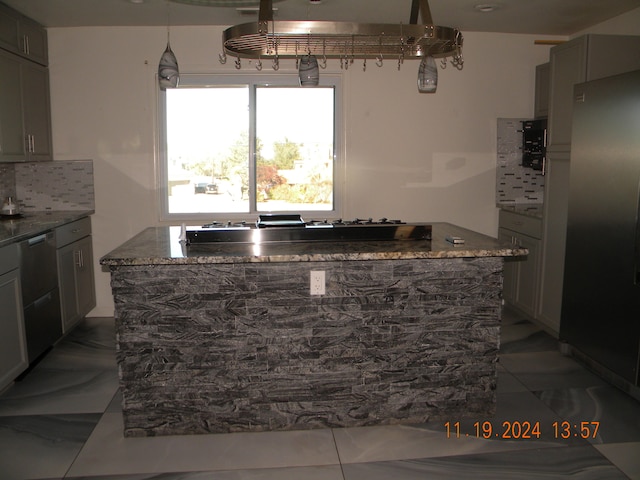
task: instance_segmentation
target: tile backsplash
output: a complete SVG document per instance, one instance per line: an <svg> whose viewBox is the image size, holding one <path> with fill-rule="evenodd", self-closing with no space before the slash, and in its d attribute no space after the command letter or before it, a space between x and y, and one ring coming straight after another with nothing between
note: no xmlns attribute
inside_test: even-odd
<svg viewBox="0 0 640 480"><path fill-rule="evenodd" d="M9 196L16 197L15 172L15 166L11 163L6 164L0 164L0 199L4 200L3 199Z"/></svg>
<svg viewBox="0 0 640 480"><path fill-rule="evenodd" d="M545 176L539 171L522 166L522 121L531 120L523 118L498 118L497 123L497 155L496 202L497 206L523 204L543 204Z"/></svg>
<svg viewBox="0 0 640 480"><path fill-rule="evenodd" d="M59 161L6 164L0 166L0 191L1 199L11 195L16 198L22 211L44 211L95 210L95 203L93 169L93 160L78 160L76 161Z"/></svg>

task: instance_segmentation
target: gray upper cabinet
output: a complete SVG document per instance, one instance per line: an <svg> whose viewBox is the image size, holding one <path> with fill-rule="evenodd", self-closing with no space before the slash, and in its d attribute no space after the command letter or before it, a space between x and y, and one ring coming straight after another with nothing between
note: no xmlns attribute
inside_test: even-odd
<svg viewBox="0 0 640 480"><path fill-rule="evenodd" d="M0 162L40 161L52 159L52 142L49 83L47 33L43 27L0 2Z"/></svg>
<svg viewBox="0 0 640 480"><path fill-rule="evenodd" d="M5 5L0 3L0 48L10 51L45 66L48 64L48 47L46 30L42 26Z"/></svg>
<svg viewBox="0 0 640 480"><path fill-rule="evenodd" d="M640 36L594 35L585 35L552 48L550 54L550 74L551 78L550 89L549 116L548 130L549 134L548 152L570 152L571 138L571 123L573 108L573 89L575 84L587 81L627 72L640 68Z"/></svg>
<svg viewBox="0 0 640 480"><path fill-rule="evenodd" d="M544 118L548 116L549 109L550 79L550 62L536 66L535 89L535 93L534 114L535 118Z"/></svg>
<svg viewBox="0 0 640 480"><path fill-rule="evenodd" d="M10 162L52 160L52 152L49 77L47 68L18 56L0 49L0 162Z"/></svg>
<svg viewBox="0 0 640 480"><path fill-rule="evenodd" d="M26 62L23 66L23 99L25 126L24 134L26 142L27 158L32 161L49 160L53 159L52 144L50 102L49 75L47 68L30 62Z"/></svg>
<svg viewBox="0 0 640 480"><path fill-rule="evenodd" d="M26 144L24 134L24 118L22 86L22 59L12 54L0 50L0 160L5 162L24 161L26 157Z"/></svg>

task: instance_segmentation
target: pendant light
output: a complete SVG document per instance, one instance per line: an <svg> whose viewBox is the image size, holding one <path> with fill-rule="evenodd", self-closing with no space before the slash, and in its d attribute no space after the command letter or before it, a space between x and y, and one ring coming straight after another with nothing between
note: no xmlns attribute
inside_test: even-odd
<svg viewBox="0 0 640 480"><path fill-rule="evenodd" d="M300 86L305 87L318 86L319 82L319 65L316 56L309 54L301 58L299 64L299 78Z"/></svg>
<svg viewBox="0 0 640 480"><path fill-rule="evenodd" d="M438 78L438 71L435 60L432 56L425 56L421 61L419 68L417 83L419 93L435 93L437 88Z"/></svg>
<svg viewBox="0 0 640 480"><path fill-rule="evenodd" d="M163 91L167 88L174 88L178 86L179 82L179 71L177 59L170 46L169 14L168 12L167 29L167 45L165 50L160 59L158 70L158 78L159 86Z"/></svg>

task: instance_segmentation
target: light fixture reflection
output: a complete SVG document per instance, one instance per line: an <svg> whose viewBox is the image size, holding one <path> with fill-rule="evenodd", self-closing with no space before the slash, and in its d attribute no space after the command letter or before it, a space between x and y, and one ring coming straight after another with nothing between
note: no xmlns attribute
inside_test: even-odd
<svg viewBox="0 0 640 480"><path fill-rule="evenodd" d="M255 256L260 256L261 254L261 233L259 229L255 229L252 233L252 239L253 243L252 248L254 257Z"/></svg>
<svg viewBox="0 0 640 480"><path fill-rule="evenodd" d="M318 86L319 82L319 68L316 56L312 55L306 55L301 58L299 64L299 80L302 87Z"/></svg>
<svg viewBox="0 0 640 480"><path fill-rule="evenodd" d="M435 93L437 88L438 78L438 72L435 60L432 56L427 56L422 59L419 70L417 82L419 93Z"/></svg>

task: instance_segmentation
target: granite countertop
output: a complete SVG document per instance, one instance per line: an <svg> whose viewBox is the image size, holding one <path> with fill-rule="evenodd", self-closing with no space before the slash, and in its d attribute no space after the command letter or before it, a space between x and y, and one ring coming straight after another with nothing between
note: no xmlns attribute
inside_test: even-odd
<svg viewBox="0 0 640 480"><path fill-rule="evenodd" d="M542 219L543 215L543 204L514 204L512 205L499 205L500 209L518 214L532 217Z"/></svg>
<svg viewBox="0 0 640 480"><path fill-rule="evenodd" d="M81 210L79 211L64 211L26 212L22 215L18 217L0 217L0 247L11 244L42 233L52 229L85 217L94 213L92 210Z"/></svg>
<svg viewBox="0 0 640 480"><path fill-rule="evenodd" d="M273 262L335 261L444 258L507 257L528 255L527 249L509 244L501 243L497 239L447 223L432 223L432 240L383 241L274 243L262 245L233 243L199 244L186 246L179 241L181 227L149 227L102 258L99 263L112 267L142 265ZM461 236L466 242L461 245L453 245L445 241L445 235Z"/></svg>

